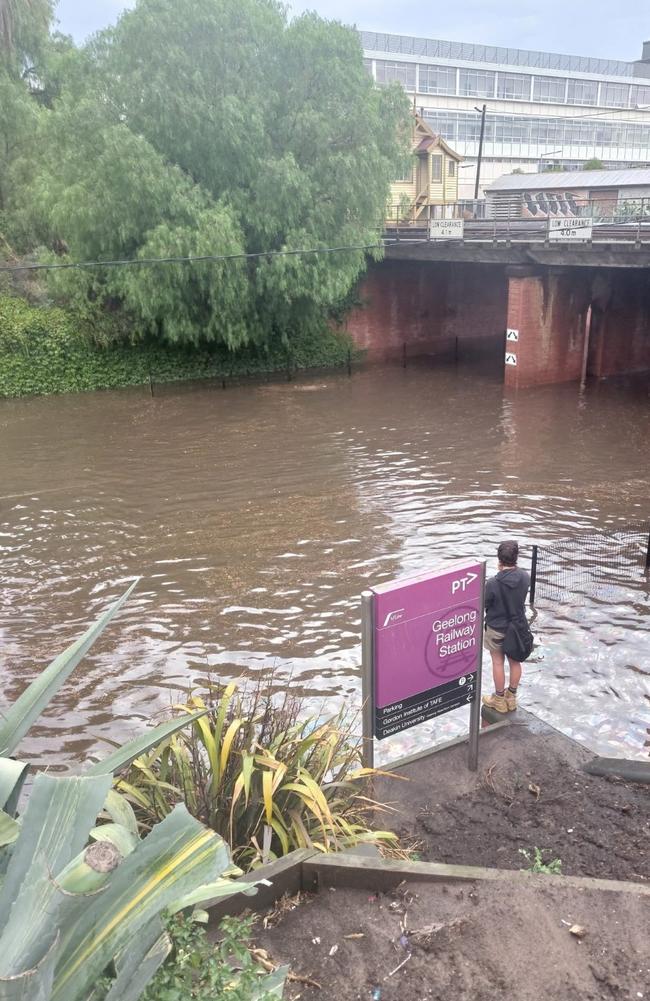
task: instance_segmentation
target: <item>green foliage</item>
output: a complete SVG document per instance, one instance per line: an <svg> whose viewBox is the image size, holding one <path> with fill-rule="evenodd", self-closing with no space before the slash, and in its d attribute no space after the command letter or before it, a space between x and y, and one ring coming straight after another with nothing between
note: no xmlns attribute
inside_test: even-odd
<svg viewBox="0 0 650 1001"><path fill-rule="evenodd" d="M21 93L19 101L32 100L35 119L27 149L13 154L4 227L25 251L28 237L75 260L271 253L252 262L235 261L203 264L65 271L52 274L51 294L83 314L90 302L94 311L121 312L131 339L160 343L273 347L294 339L300 331L322 334L326 314L347 296L366 264L365 250L278 257L277 251L371 245L379 256L379 233L390 182L404 156L408 102L400 88L375 88L363 66L361 44L355 31L308 13L289 22L284 7L272 0L138 0L135 7L79 54L59 39L51 43L39 82L40 100Z"/></svg>
<svg viewBox="0 0 650 1001"><path fill-rule="evenodd" d="M192 813L230 842L236 864L251 868L302 847L327 852L362 842L394 842L396 837L388 832L369 829L368 811L382 809L365 796L365 782L373 770L362 768L359 744L352 737L352 722L343 711L331 718L323 720L301 718L301 702L288 694L279 702L261 685L249 693L240 693L234 684L216 690L217 701L212 711L186 730L135 761L129 773L117 782L117 789L129 797L145 827L165 816L175 803L182 799ZM196 696L182 707L183 712L202 710L206 704Z"/></svg>
<svg viewBox="0 0 650 1001"><path fill-rule="evenodd" d="M268 978L260 978L259 967L252 958L249 947L251 938L253 918L225 919L220 923L218 947L210 942L204 928L187 917L178 916L168 923L167 927L172 943L172 953L153 979L143 996L142 1001L265 1001L282 996L281 987L285 973L284 969Z"/></svg>
<svg viewBox="0 0 650 1001"><path fill-rule="evenodd" d="M0 0L0 54L5 62L18 72L26 65L28 70L32 63L41 55L47 36L53 13L53 0Z"/></svg>
<svg viewBox="0 0 650 1001"><path fill-rule="evenodd" d="M93 827L105 801L110 812L111 774L88 777L55 777L42 773L36 776L24 817L12 822L15 829L0 847L0 983L0 1001L88 1001L100 977L107 976L110 985L105 1001L136 1001L172 947L160 920L198 902L240 893L240 886L222 875L230 866L228 851L222 839L191 817L180 805L142 840L131 830L116 822Z"/></svg>
<svg viewBox="0 0 650 1001"><path fill-rule="evenodd" d="M527 870L536 873L556 875L560 875L562 871L562 864L561 860L557 858L545 863L543 857L547 850L534 847L534 854L533 858L527 849L519 849L519 851L526 859L528 863Z"/></svg>
<svg viewBox="0 0 650 1001"><path fill-rule="evenodd" d="M585 162L582 169L586 171L595 170L602 170L606 169L603 161L596 157L594 157Z"/></svg>
<svg viewBox="0 0 650 1001"><path fill-rule="evenodd" d="M0 60L0 232L12 237L23 228L30 229L21 216L16 204L15 191L24 179L20 166L35 150L38 142L39 109L22 80L18 80L11 74L5 62Z"/></svg>
<svg viewBox="0 0 650 1001"><path fill-rule="evenodd" d="M16 811L27 768L10 757L0 756L0 1001L91 1001L101 980L105 1001L136 1001L171 949L161 918L193 908L199 903L249 891L233 882L228 848L220 837L190 816L184 805L177 806L141 841L133 809L112 790L112 767L122 767L204 714L202 710L158 727L123 747L79 777L54 777L43 772L35 777L24 816ZM0 755L11 755L21 738L113 618L133 589L134 585L24 690L0 721ZM104 823L95 825L101 809ZM270 989L272 982L266 979L259 982ZM282 983L282 970L275 979Z"/></svg>
<svg viewBox="0 0 650 1001"><path fill-rule="evenodd" d="M316 367L332 367L344 365L353 347L348 337L333 331L324 323L295 332L286 343L276 336L270 345L251 345L234 353L221 344L198 348L165 344L151 338L132 344L116 338L112 318L89 307L83 316L58 307L35 307L18 297L0 295L0 398L35 394L83 391L147 384L151 376L154 383L166 383L179 380L213 378L228 379Z"/></svg>

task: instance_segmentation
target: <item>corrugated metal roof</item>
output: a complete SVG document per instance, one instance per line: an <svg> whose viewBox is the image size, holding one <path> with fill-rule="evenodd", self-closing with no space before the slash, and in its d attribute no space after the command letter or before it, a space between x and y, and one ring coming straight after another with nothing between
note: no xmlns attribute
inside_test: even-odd
<svg viewBox="0 0 650 1001"><path fill-rule="evenodd" d="M486 192L529 190L533 188L540 190L554 190L562 188L613 188L630 186L637 187L650 186L650 167L621 170L604 170L553 172L507 175L502 176L485 188Z"/></svg>

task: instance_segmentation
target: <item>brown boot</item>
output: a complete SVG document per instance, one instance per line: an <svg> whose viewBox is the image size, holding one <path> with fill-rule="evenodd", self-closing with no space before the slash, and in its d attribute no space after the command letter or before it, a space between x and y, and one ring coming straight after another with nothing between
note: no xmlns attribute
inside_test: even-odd
<svg viewBox="0 0 650 1001"><path fill-rule="evenodd" d="M508 711L508 706L505 695L499 695L495 693L488 696L483 696L482 702L485 706L505 715Z"/></svg>
<svg viewBox="0 0 650 1001"><path fill-rule="evenodd" d="M505 691L505 698L508 712L516 711L517 707L517 695L511 691L507 688Z"/></svg>

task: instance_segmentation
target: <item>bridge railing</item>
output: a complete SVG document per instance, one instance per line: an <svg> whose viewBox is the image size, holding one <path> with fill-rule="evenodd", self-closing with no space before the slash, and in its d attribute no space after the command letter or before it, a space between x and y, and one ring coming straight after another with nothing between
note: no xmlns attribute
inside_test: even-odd
<svg viewBox="0 0 650 1001"><path fill-rule="evenodd" d="M392 203L387 208L386 223L392 225L421 227L431 219L463 219L467 221L495 219L502 221L586 218L592 218L595 223L616 224L640 221L650 221L650 197L608 198L576 198L571 193L539 192L534 196L516 197L503 202L467 199L445 204L435 204L420 206L404 203Z"/></svg>
<svg viewBox="0 0 650 1001"><path fill-rule="evenodd" d="M463 219L463 242L546 242L552 239L551 230L557 226L554 220L566 221L567 227L576 226L576 221L581 220L590 225L590 233L583 238L587 242L611 242L641 245L650 243L650 198L633 198L608 200L563 198L548 192L543 199L539 194L535 205L510 203L497 205L482 201L464 200L444 205L426 206L416 219L403 204L389 207L385 224L386 239L420 240L429 238L431 223Z"/></svg>

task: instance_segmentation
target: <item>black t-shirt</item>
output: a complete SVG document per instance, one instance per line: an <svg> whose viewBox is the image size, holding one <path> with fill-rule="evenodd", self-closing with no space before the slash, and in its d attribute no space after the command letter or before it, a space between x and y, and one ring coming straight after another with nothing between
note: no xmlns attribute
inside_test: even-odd
<svg viewBox="0 0 650 1001"><path fill-rule="evenodd" d="M508 599L513 612L524 614L526 598L530 584L530 578L527 572L518 568L501 571L495 576L488 579L486 583L485 596L485 623L497 631L506 631L509 619L501 592L501 587L505 586L509 590Z"/></svg>

